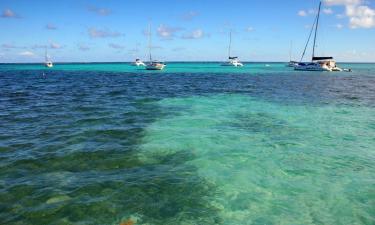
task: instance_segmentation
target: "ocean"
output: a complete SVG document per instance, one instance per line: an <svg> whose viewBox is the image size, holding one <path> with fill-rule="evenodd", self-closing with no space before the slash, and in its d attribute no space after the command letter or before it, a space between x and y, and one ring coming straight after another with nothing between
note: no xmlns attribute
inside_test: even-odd
<svg viewBox="0 0 375 225"><path fill-rule="evenodd" d="M375 64L339 64L344 68L351 68L354 72L297 72L281 63L248 63L242 68L219 67L219 63L169 63L164 71L147 71L122 63L87 63L83 64L57 64L51 70L37 64L0 64L0 224L109 224L170 225L221 224L226 225L259 224L375 224Z"/></svg>

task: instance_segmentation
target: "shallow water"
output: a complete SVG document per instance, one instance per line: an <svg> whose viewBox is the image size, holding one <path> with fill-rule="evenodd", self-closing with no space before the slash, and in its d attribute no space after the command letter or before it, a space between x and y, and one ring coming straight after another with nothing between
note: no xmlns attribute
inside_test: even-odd
<svg viewBox="0 0 375 225"><path fill-rule="evenodd" d="M324 73L296 72L280 64L250 64L238 70L231 68L217 68L215 63L172 63L162 72L151 73L123 64L62 64L49 71L38 65L0 65L0 224L118 224L128 218L140 224L375 224L375 64L347 64L342 67L353 68L354 73Z"/></svg>

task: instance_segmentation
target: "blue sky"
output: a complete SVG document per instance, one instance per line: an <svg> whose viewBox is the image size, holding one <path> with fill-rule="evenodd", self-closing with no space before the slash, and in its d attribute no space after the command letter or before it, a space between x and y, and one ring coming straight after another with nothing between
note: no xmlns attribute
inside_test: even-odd
<svg viewBox="0 0 375 225"><path fill-rule="evenodd" d="M158 60L173 61L198 61L202 60L217 61L225 60L227 56L228 34L229 30L233 30L233 55L237 55L244 61L288 61L290 44L292 41L294 59L299 59L313 21L319 0L253 0L222 1L208 0L160 0L156 2L145 0L130 1L126 0L98 0L94 1L76 0L55 1L51 0L0 0L0 62L40 62L44 60L44 48L48 45L48 51L54 61L64 62L123 61L133 61L135 57L146 58L147 50L147 27L151 20L153 41L153 54ZM337 61L375 62L375 0L324 0L317 50L319 55L330 55L335 57Z"/></svg>

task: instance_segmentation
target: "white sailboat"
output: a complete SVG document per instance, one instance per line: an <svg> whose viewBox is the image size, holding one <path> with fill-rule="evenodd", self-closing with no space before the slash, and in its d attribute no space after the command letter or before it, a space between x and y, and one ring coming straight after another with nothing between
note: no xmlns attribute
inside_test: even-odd
<svg viewBox="0 0 375 225"><path fill-rule="evenodd" d="M143 61L138 58L133 62L132 63L133 66L139 66L137 67L142 66L146 66L146 65Z"/></svg>
<svg viewBox="0 0 375 225"><path fill-rule="evenodd" d="M135 61L131 63L131 65L139 67L140 66L146 66L146 65L141 59L137 58L136 59ZM137 53L138 51L138 43L136 46L135 52Z"/></svg>
<svg viewBox="0 0 375 225"><path fill-rule="evenodd" d="M45 67L50 68L54 67L53 66L53 63L49 56L47 52L47 47L45 50L45 64L44 62Z"/></svg>
<svg viewBox="0 0 375 225"><path fill-rule="evenodd" d="M242 67L243 65L239 60L237 56L231 56L231 50L232 36L232 32L230 31L229 35L229 39L228 56L228 61L221 64L221 66L227 66Z"/></svg>
<svg viewBox="0 0 375 225"><path fill-rule="evenodd" d="M163 70L166 65L162 62L155 60L152 59L151 49L152 49L151 29L151 25L149 25L149 33L148 31L149 37L149 61L146 65L145 69L148 70Z"/></svg>
<svg viewBox="0 0 375 225"><path fill-rule="evenodd" d="M316 45L317 33L319 25L321 6L322 3L320 1L319 6L318 13L315 20L312 28L310 32L309 37L302 55L301 60L297 65L294 66L295 70L304 71L342 71L342 69L338 67L337 67L336 63L333 59L333 57L319 57L315 56L315 49ZM311 62L302 62L304 56L311 37L314 27L315 31L313 45L313 49L312 58Z"/></svg>
<svg viewBox="0 0 375 225"><path fill-rule="evenodd" d="M295 67L298 63L297 61L293 61L292 58L293 43L291 40L289 55L290 57L289 56L290 60L289 63L286 65L289 67Z"/></svg>

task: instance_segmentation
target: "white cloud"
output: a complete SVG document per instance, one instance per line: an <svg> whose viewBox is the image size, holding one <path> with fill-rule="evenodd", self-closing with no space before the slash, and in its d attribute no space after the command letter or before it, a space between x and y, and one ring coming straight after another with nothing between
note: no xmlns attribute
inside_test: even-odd
<svg viewBox="0 0 375 225"><path fill-rule="evenodd" d="M112 10L105 8L99 8L94 6L90 6L89 5L88 10L97 14L98 15L103 16L107 16L111 14L112 12Z"/></svg>
<svg viewBox="0 0 375 225"><path fill-rule="evenodd" d="M346 15L349 19L349 26L351 29L362 28L371 28L375 27L375 10L366 5L366 1L360 0L326 0L323 2L327 5L332 6L344 6L346 9Z"/></svg>
<svg viewBox="0 0 375 225"><path fill-rule="evenodd" d="M337 24L334 26L338 29L342 29L344 26L341 24Z"/></svg>
<svg viewBox="0 0 375 225"><path fill-rule="evenodd" d="M1 15L2 18L20 18L17 14L10 9L5 9Z"/></svg>
<svg viewBox="0 0 375 225"><path fill-rule="evenodd" d="M53 49L60 49L63 47L59 44L55 43L50 43L50 48Z"/></svg>
<svg viewBox="0 0 375 225"><path fill-rule="evenodd" d="M298 15L302 17L305 17L311 15L315 15L317 13L316 10L312 9L307 9L309 10L299 10L297 14Z"/></svg>
<svg viewBox="0 0 375 225"><path fill-rule="evenodd" d="M190 11L182 15L182 19L184 20L189 21L193 19L199 15L199 13L195 11Z"/></svg>
<svg viewBox="0 0 375 225"><path fill-rule="evenodd" d="M121 33L108 30L101 30L94 28L89 28L88 31L89 36L92 38L103 38L114 37L118 37L122 35Z"/></svg>
<svg viewBox="0 0 375 225"><path fill-rule="evenodd" d="M324 14L328 14L329 15L334 13L332 9L330 8L324 8L323 11Z"/></svg>
<svg viewBox="0 0 375 225"><path fill-rule="evenodd" d="M307 12L304 10L300 10L300 12L299 10L297 14L302 17L303 17L307 16Z"/></svg>
<svg viewBox="0 0 375 225"><path fill-rule="evenodd" d="M317 12L313 9L309 9L308 12L310 14L316 14Z"/></svg>
<svg viewBox="0 0 375 225"><path fill-rule="evenodd" d="M175 35L175 33L183 29L176 27L170 27L162 24L157 28L157 32L159 36L160 37L167 40L173 39L173 38Z"/></svg>
<svg viewBox="0 0 375 225"><path fill-rule="evenodd" d="M20 52L19 55L21 56L30 57L34 57L35 55L33 52L29 51L23 51L25 52Z"/></svg>
<svg viewBox="0 0 375 225"><path fill-rule="evenodd" d="M187 39L199 39L204 37L205 35L204 31L201 29L196 29L189 33L186 33L185 36L184 34L182 38Z"/></svg>
<svg viewBox="0 0 375 225"><path fill-rule="evenodd" d="M364 5L359 5L361 6L347 6L347 11L346 9L347 14L349 17L350 24L350 28L354 29L357 28L370 28L375 27L375 10L370 8L369 7Z"/></svg>
<svg viewBox="0 0 375 225"><path fill-rule="evenodd" d="M246 32L250 32L254 31L254 28L250 26L246 28Z"/></svg>
<svg viewBox="0 0 375 225"><path fill-rule="evenodd" d="M125 46L118 44L113 43L109 43L108 46L115 49L120 49L120 50L125 48Z"/></svg>
<svg viewBox="0 0 375 225"><path fill-rule="evenodd" d="M55 30L58 28L56 26L50 23L46 25L45 28L49 30Z"/></svg>
<svg viewBox="0 0 375 225"><path fill-rule="evenodd" d="M333 6L336 5L357 5L362 3L364 1L360 0L324 0L324 3L327 5Z"/></svg>

